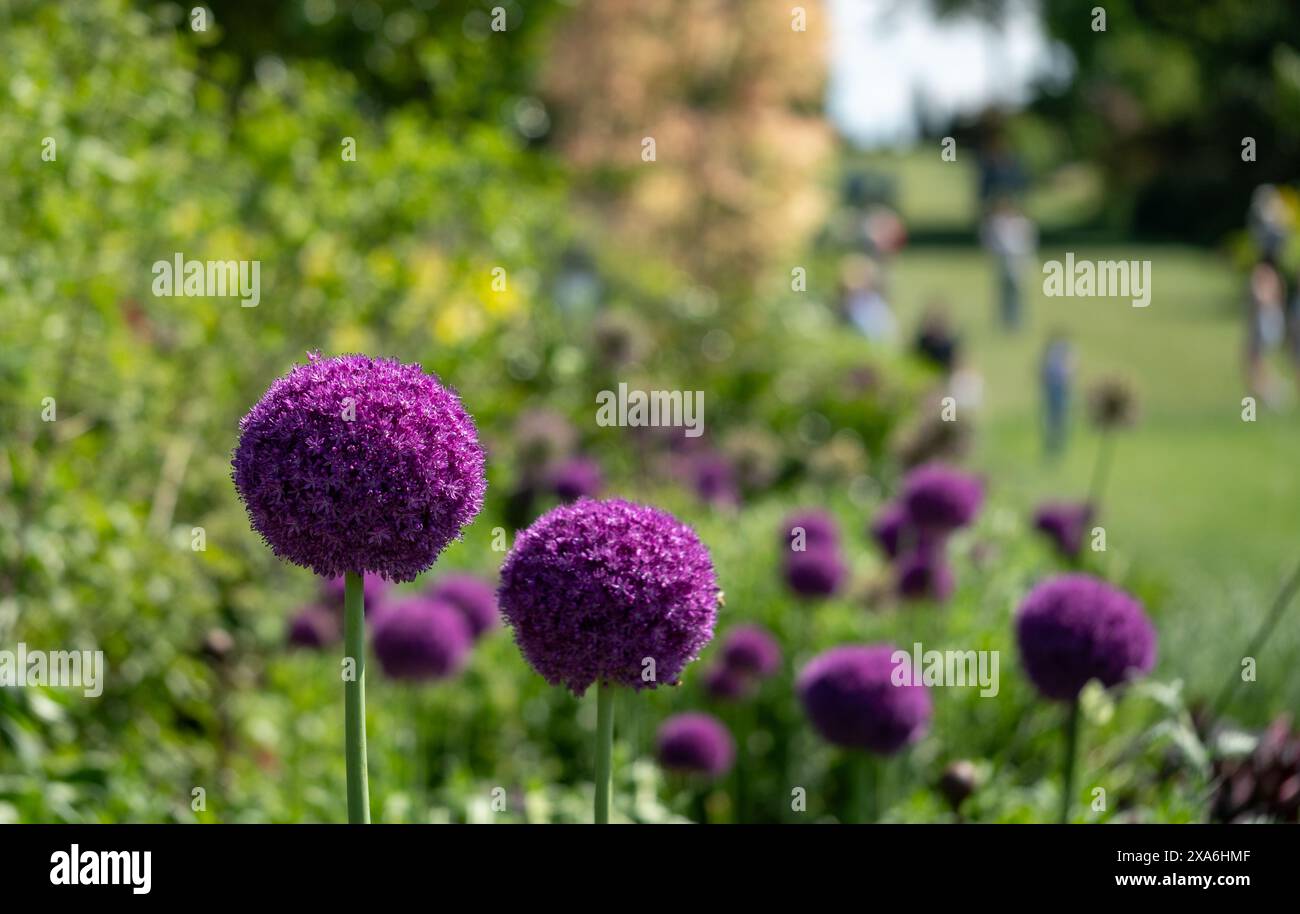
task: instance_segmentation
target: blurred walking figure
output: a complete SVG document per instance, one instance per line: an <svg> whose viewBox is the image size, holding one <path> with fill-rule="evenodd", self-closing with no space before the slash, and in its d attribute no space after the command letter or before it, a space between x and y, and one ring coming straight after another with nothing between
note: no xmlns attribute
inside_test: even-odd
<svg viewBox="0 0 1300 914"><path fill-rule="evenodd" d="M1022 324L1024 291L1024 276L1037 248L1037 227L1010 198L1002 198L990 208L981 228L983 244L995 258L998 275L999 318L1004 329L1014 331Z"/></svg>
<svg viewBox="0 0 1300 914"><path fill-rule="evenodd" d="M1049 456L1059 455L1065 448L1068 430L1069 407L1075 367L1075 356L1072 344L1063 332L1058 330L1052 333L1045 346L1040 368L1040 379L1043 399L1044 417L1044 451Z"/></svg>
<svg viewBox="0 0 1300 914"><path fill-rule="evenodd" d="M1247 338L1246 367L1247 381L1251 393L1270 405L1276 403L1278 395L1277 385L1267 362L1268 354L1282 343L1286 330L1286 317L1284 307L1284 285L1280 274L1270 261L1262 260L1251 270L1247 309Z"/></svg>
<svg viewBox="0 0 1300 914"><path fill-rule="evenodd" d="M880 265L864 255L850 255L841 260L841 307L845 316L854 327L871 341L886 344L894 342L898 333L897 322L891 309L883 294Z"/></svg>
<svg viewBox="0 0 1300 914"><path fill-rule="evenodd" d="M1279 263L1290 236L1292 227L1286 202L1277 187L1271 184L1264 184L1257 187L1252 195L1248 219L1249 230L1261 260L1274 264Z"/></svg>

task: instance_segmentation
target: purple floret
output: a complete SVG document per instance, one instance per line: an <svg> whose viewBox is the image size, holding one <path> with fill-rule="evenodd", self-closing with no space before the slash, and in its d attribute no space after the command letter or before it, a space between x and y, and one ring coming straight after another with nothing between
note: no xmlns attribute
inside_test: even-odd
<svg viewBox="0 0 1300 914"><path fill-rule="evenodd" d="M908 521L916 527L929 532L957 530L973 521L983 503L983 487L978 479L941 464L931 463L911 471L904 480L901 499Z"/></svg>
<svg viewBox="0 0 1300 914"><path fill-rule="evenodd" d="M735 755L735 746L730 733L724 724L713 716L702 713L683 713L668 718L660 727L657 737L657 756L662 767L672 771L716 777L726 774L731 769Z"/></svg>
<svg viewBox="0 0 1300 914"><path fill-rule="evenodd" d="M1017 615L1017 633L1021 658L1028 675L1044 696L1056 700L1074 700L1088 681L1095 678L1108 688L1152 670L1156 655L1156 633L1138 601L1127 593L1087 574L1066 574L1049 579L1036 586L1023 600Z"/></svg>
<svg viewBox="0 0 1300 914"><path fill-rule="evenodd" d="M432 564L441 552L480 511L485 490L484 457L473 422L456 395L416 365L354 355L325 359L316 354L275 382L240 423L240 439L233 456L233 479L253 526L278 556L329 578L348 572L372 572L394 581L410 581Z"/></svg>
<svg viewBox="0 0 1300 914"><path fill-rule="evenodd" d="M865 646L852 645L835 648L813 658L797 678L797 689L806 712L815 729L827 741L846 748L864 749L879 754L893 754L921 737L928 725L933 709L926 687L918 682L919 670L908 684L894 685L895 649L891 644Z"/></svg>
<svg viewBox="0 0 1300 914"><path fill-rule="evenodd" d="M495 587L472 574L452 573L438 578L426 593L429 598L450 604L461 612L475 640L499 625L499 616Z"/></svg>
<svg viewBox="0 0 1300 914"><path fill-rule="evenodd" d="M794 547L796 543L797 529L803 529L803 544L806 550L822 547L837 548L840 542L839 530L835 520L829 513L818 509L804 509L796 512L788 516L782 526L782 546L787 551L797 551Z"/></svg>
<svg viewBox="0 0 1300 914"><path fill-rule="evenodd" d="M519 535L502 568L498 603L526 660L552 685L565 685L578 696L598 680L640 689L673 683L712 637L720 593L709 554L692 529L661 510L620 500L594 501L585 499L551 510ZM642 675L653 668L654 677L647 682Z"/></svg>
<svg viewBox="0 0 1300 914"><path fill-rule="evenodd" d="M1034 515L1034 528L1046 535L1061 556L1068 559L1076 558L1082 549L1088 526L1092 519L1093 513L1091 506L1085 503L1049 502L1039 506Z"/></svg>
<svg viewBox="0 0 1300 914"><path fill-rule="evenodd" d="M553 468L550 474L550 482L553 492L564 501L570 502L582 497L597 497L604 487L604 475L598 462L591 458L578 456L566 459Z"/></svg>
<svg viewBox="0 0 1300 914"><path fill-rule="evenodd" d="M723 640L722 651L723 664L727 669L760 679L769 677L779 670L782 657L780 646L770 632L758 625L743 625L730 630Z"/></svg>
<svg viewBox="0 0 1300 914"><path fill-rule="evenodd" d="M784 566L786 582L793 593L804 598L822 598L831 596L838 592L847 574L847 570L839 555L838 550L830 547L819 547L800 552L791 552L786 555Z"/></svg>
<svg viewBox="0 0 1300 914"><path fill-rule="evenodd" d="M739 504L741 500L740 490L733 464L725 455L715 452L708 452L693 459L691 463L691 471L694 488L698 497L707 504L718 506L734 506Z"/></svg>
<svg viewBox="0 0 1300 914"><path fill-rule="evenodd" d="M400 600L377 614L374 624L373 647L384 675L397 680L429 681L446 678L460 671L467 658L472 640L470 630L461 613L449 604L417 596Z"/></svg>
<svg viewBox="0 0 1300 914"><path fill-rule="evenodd" d="M312 605L303 608L291 618L288 629L287 641L290 646L314 649L321 649L335 644L342 636L337 614L322 606Z"/></svg>

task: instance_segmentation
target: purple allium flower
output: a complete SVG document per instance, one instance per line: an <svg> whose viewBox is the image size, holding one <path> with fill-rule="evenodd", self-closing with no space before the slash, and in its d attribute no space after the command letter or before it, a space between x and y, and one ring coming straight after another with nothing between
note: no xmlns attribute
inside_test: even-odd
<svg viewBox="0 0 1300 914"><path fill-rule="evenodd" d="M787 585L796 595L806 598L818 598L831 596L838 592L847 574L847 570L836 549L823 547L788 553L785 559L784 568Z"/></svg>
<svg viewBox="0 0 1300 914"><path fill-rule="evenodd" d="M723 640L722 651L723 664L729 670L760 678L766 678L779 670L782 656L780 646L770 632L758 625L742 625L730 630Z"/></svg>
<svg viewBox="0 0 1300 914"><path fill-rule="evenodd" d="M888 558L895 559L899 556L908 518L905 509L898 502L891 502L881 506L869 528L870 534Z"/></svg>
<svg viewBox="0 0 1300 914"><path fill-rule="evenodd" d="M449 604L417 596L400 600L378 613L375 620L373 641L375 654L385 675L396 680L434 680L446 678L458 672L467 658L472 640L470 629L461 612Z"/></svg>
<svg viewBox="0 0 1300 914"><path fill-rule="evenodd" d="M475 640L499 625L499 616L495 588L485 581L471 574L453 573L438 578L428 590L427 595L430 599L450 604L461 612Z"/></svg>
<svg viewBox="0 0 1300 914"><path fill-rule="evenodd" d="M697 495L705 504L724 506L734 506L739 504L741 499L734 467L726 456L717 452L709 452L694 458L690 463L693 485Z"/></svg>
<svg viewBox="0 0 1300 914"><path fill-rule="evenodd" d="M911 471L903 481L902 503L912 524L927 531L951 531L967 525L974 519L983 501L983 488L978 479L941 464L930 463Z"/></svg>
<svg viewBox="0 0 1300 914"><path fill-rule="evenodd" d="M366 573L363 577L364 612L368 616L374 608L382 602L391 586L378 575ZM345 577L341 575L323 581L322 590L322 597L326 604L341 613L344 611L345 594Z"/></svg>
<svg viewBox="0 0 1300 914"><path fill-rule="evenodd" d="M788 516L782 526L782 547L788 551L800 551L793 548L796 542L796 529L802 529L804 549L823 547L837 548L840 541L839 530L834 518L828 512L818 509L803 509Z"/></svg>
<svg viewBox="0 0 1300 914"><path fill-rule="evenodd" d="M851 645L834 648L813 658L798 676L796 686L806 712L816 730L827 741L846 748L864 749L880 754L892 754L920 738L929 722L933 708L927 690L919 681L920 671L911 671L910 684L895 685L895 647L887 644L864 646Z"/></svg>
<svg viewBox="0 0 1300 914"><path fill-rule="evenodd" d="M291 646L315 649L331 646L339 640L342 634L337 614L322 606L310 605L302 609L291 618L286 639Z"/></svg>
<svg viewBox="0 0 1300 914"><path fill-rule="evenodd" d="M709 554L692 529L661 510L620 500L596 501L585 499L547 512L519 535L502 568L499 598L502 614L513 629L522 653L535 670L553 685L564 685L579 696L597 680L642 689L673 682L712 637L720 593ZM647 658L654 661L654 680L646 682L641 679Z"/></svg>
<svg viewBox="0 0 1300 914"><path fill-rule="evenodd" d="M755 691L755 683L752 676L723 664L719 664L708 669L705 674L704 683L705 690L712 698L723 701L735 700L747 697Z"/></svg>
<svg viewBox="0 0 1300 914"><path fill-rule="evenodd" d="M954 578L941 549L929 548L917 548L898 561L896 581L899 596L906 600L932 599L937 602L945 602L951 595L955 585Z"/></svg>
<svg viewBox="0 0 1300 914"><path fill-rule="evenodd" d="M1051 578L1037 585L1024 599L1017 614L1017 637L1026 673L1046 698L1072 701L1088 681L1095 678L1108 688L1152 669L1156 655L1156 633L1136 598L1097 578L1082 574L1067 574Z"/></svg>
<svg viewBox="0 0 1300 914"><path fill-rule="evenodd" d="M253 525L277 555L329 578L348 572L373 572L395 581L411 580L430 566L441 552L480 511L485 490L484 457L473 422L456 395L416 365L355 355L325 359L313 353L306 365L298 365L274 383L240 423L241 435L233 457L233 480Z"/></svg>
<svg viewBox="0 0 1300 914"><path fill-rule="evenodd" d="M1093 512L1091 506L1085 503L1049 502L1038 506L1034 516L1034 528L1046 535L1060 554L1066 558L1074 558L1081 552L1088 525L1092 521Z"/></svg>
<svg viewBox="0 0 1300 914"><path fill-rule="evenodd" d="M554 467L549 474L551 488L558 497L568 502L574 501L582 497L595 497L599 495L604 485L604 475L598 462L591 458L582 456L576 456L565 460Z"/></svg>
<svg viewBox="0 0 1300 914"><path fill-rule="evenodd" d="M682 713L666 719L659 729L657 736L657 756L662 767L675 771L717 777L724 775L731 769L735 755L735 745L730 733L723 723L711 715L703 713Z"/></svg>

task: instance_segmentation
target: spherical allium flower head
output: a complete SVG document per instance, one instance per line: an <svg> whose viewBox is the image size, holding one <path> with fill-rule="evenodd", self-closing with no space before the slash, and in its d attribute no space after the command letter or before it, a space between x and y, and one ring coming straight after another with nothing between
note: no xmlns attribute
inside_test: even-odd
<svg viewBox="0 0 1300 914"><path fill-rule="evenodd" d="M574 501L581 497L595 497L599 495L604 485L604 475L598 462L589 457L577 456L565 460L553 467L549 474L551 489L557 496L565 501Z"/></svg>
<svg viewBox="0 0 1300 914"><path fill-rule="evenodd" d="M1088 525L1091 521L1093 514L1091 506L1085 503L1051 502L1039 505L1034 516L1034 528L1046 535L1058 552L1065 558L1074 558L1079 554L1082 548Z"/></svg>
<svg viewBox="0 0 1300 914"><path fill-rule="evenodd" d="M389 584L376 574L364 574L363 579L363 595L364 611L367 615L384 600L390 588ZM322 598L325 605L334 608L340 613L344 612L345 594L345 576L340 575L324 581L322 588Z"/></svg>
<svg viewBox="0 0 1300 914"><path fill-rule="evenodd" d="M696 494L704 503L717 506L734 506L740 503L741 497L734 467L729 459L721 453L710 452L700 455L692 460L690 464L693 484Z"/></svg>
<svg viewBox="0 0 1300 914"><path fill-rule="evenodd" d="M449 604L417 596L403 599L385 608L375 619L373 640L375 654L385 675L396 680L426 681L446 678L460 671L467 658L472 641L471 631L461 612Z"/></svg>
<svg viewBox="0 0 1300 914"><path fill-rule="evenodd" d="M920 683L920 671L909 670L895 685L895 653L900 655L899 663L911 665L904 653L887 644L861 646L852 645L835 648L817 656L800 672L796 685L805 710L815 729L829 742L847 748L863 749L880 754L892 754L920 738L928 725L933 709L926 687Z"/></svg>
<svg viewBox="0 0 1300 914"><path fill-rule="evenodd" d="M288 629L287 641L290 646L316 649L325 648L336 643L342 636L337 614L322 606L312 605L303 608L291 618Z"/></svg>
<svg viewBox="0 0 1300 914"><path fill-rule="evenodd" d="M840 541L839 531L835 520L828 512L818 509L804 509L791 514L785 520L782 526L782 547L788 551L800 551L796 548L801 542L805 550L821 547L837 548ZM798 536L802 530L802 537Z"/></svg>
<svg viewBox="0 0 1300 914"><path fill-rule="evenodd" d="M471 635L475 640L499 625L499 616L495 588L485 581L471 574L453 573L438 578L427 591L427 598L452 605L461 612L470 630Z"/></svg>
<svg viewBox="0 0 1300 914"><path fill-rule="evenodd" d="M720 701L730 701L747 697L755 692L756 684L752 676L736 669L731 668L722 663L708 669L705 674L704 687L709 696Z"/></svg>
<svg viewBox="0 0 1300 914"><path fill-rule="evenodd" d="M704 713L683 713L671 717L664 721L657 734L657 756L661 766L672 771L716 777L726 774L731 769L735 755L734 741L725 725L715 717Z"/></svg>
<svg viewBox="0 0 1300 914"><path fill-rule="evenodd" d="M598 680L640 689L673 682L712 637L720 594L709 554L692 529L661 510L620 500L594 501L585 499L551 510L519 535L502 568L499 598L502 614L513 629L521 652L537 672L553 685L563 685L579 695ZM647 659L653 661L654 679L643 681Z"/></svg>
<svg viewBox="0 0 1300 914"><path fill-rule="evenodd" d="M975 518L983 502L983 487L978 479L941 464L933 463L919 467L908 474L903 483L902 502L911 523L918 528L929 531L950 531L966 526Z"/></svg>
<svg viewBox="0 0 1300 914"><path fill-rule="evenodd" d="M779 670L782 657L780 646L770 632L758 625L742 625L730 630L723 640L722 651L723 664L727 669L758 678L767 678Z"/></svg>
<svg viewBox="0 0 1300 914"><path fill-rule="evenodd" d="M1097 679L1107 688L1149 671L1156 662L1156 633L1138 601L1127 593L1087 574L1068 574L1051 578L1037 585L1023 600L1017 615L1017 634L1022 661L1029 677L1046 698L1072 701L1090 679Z"/></svg>
<svg viewBox="0 0 1300 914"><path fill-rule="evenodd" d="M900 553L908 519L906 510L898 502L889 502L880 508L870 526L869 533L889 559L896 559Z"/></svg>
<svg viewBox="0 0 1300 914"><path fill-rule="evenodd" d="M847 574L847 570L835 548L822 547L787 553L784 564L786 582L792 592L803 598L822 598L831 596L838 592Z"/></svg>
<svg viewBox="0 0 1300 914"><path fill-rule="evenodd" d="M485 490L484 455L474 424L456 395L416 365L355 355L324 359L315 354L274 383L240 423L241 435L233 457L233 479L254 528L279 556L329 578L348 572L373 572L395 581L411 580L431 565L445 547L480 511Z"/></svg>
<svg viewBox="0 0 1300 914"><path fill-rule="evenodd" d="M1131 426L1137 422L1139 409L1136 391L1128 381L1117 377L1111 377L1098 382L1089 392L1088 403L1090 419L1097 428L1104 429L1113 429Z"/></svg>
<svg viewBox="0 0 1300 914"><path fill-rule="evenodd" d="M942 550L930 548L920 548L910 552L898 562L896 582L898 595L905 600L931 599L937 602L945 602L951 595L955 585L954 577L944 557Z"/></svg>

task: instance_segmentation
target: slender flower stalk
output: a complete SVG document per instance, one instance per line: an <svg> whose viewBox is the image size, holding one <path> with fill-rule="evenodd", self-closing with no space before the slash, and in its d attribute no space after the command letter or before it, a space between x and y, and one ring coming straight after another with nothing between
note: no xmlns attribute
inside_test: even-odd
<svg viewBox="0 0 1300 914"><path fill-rule="evenodd" d="M345 587L345 656L353 660L352 678L345 678L345 754L346 758L348 819L350 824L366 824L370 823L365 720L365 669L363 580L360 574L347 572Z"/></svg>
<svg viewBox="0 0 1300 914"><path fill-rule="evenodd" d="M1295 569L1283 584L1276 597L1268 614L1254 634L1242 655L1244 657L1254 657L1267 642L1287 607L1300 589L1300 564ZM1242 680L1239 674L1234 672L1231 678L1214 702L1212 714L1212 718L1217 718L1223 711Z"/></svg>
<svg viewBox="0 0 1300 914"><path fill-rule="evenodd" d="M1099 510L1102 502L1113 455L1114 443L1114 434L1107 429L1103 429L1100 433L1097 455L1094 465L1090 483L1087 503L1092 506L1094 510Z"/></svg>
<svg viewBox="0 0 1300 914"><path fill-rule="evenodd" d="M603 682L597 685L596 693L597 701L597 727L594 820L595 824L608 824L612 776L612 757L614 706L614 686Z"/></svg>
<svg viewBox="0 0 1300 914"><path fill-rule="evenodd" d="M1070 820L1070 813L1073 797L1077 758L1080 723L1080 710L1078 698L1069 703L1066 713L1065 724L1065 733L1060 824L1068 824Z"/></svg>
<svg viewBox="0 0 1300 914"><path fill-rule="evenodd" d="M879 797L880 779L879 763L869 752L851 752L850 761L853 771L854 806L856 811L856 821L860 824L868 824L876 822L879 817Z"/></svg>

